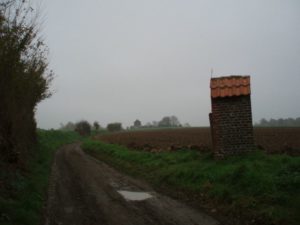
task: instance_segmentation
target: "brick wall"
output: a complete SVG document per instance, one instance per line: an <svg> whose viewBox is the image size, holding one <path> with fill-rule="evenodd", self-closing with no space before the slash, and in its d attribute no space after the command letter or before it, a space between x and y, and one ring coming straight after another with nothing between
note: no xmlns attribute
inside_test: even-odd
<svg viewBox="0 0 300 225"><path fill-rule="evenodd" d="M253 134L252 115L250 95L245 96L230 97L218 98L212 98L212 114L210 114L211 129L212 129L213 146L215 154L220 156L225 155L237 154L253 150L254 142Z"/></svg>

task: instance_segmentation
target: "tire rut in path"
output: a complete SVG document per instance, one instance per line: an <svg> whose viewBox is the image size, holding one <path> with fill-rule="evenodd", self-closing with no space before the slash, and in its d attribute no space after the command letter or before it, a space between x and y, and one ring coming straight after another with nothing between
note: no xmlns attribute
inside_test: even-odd
<svg viewBox="0 0 300 225"><path fill-rule="evenodd" d="M48 199L45 225L149 225L215 225L219 224L216 220L207 215L170 198L155 192L149 185L120 173L107 165L85 154L80 148L79 144L72 144L59 149L56 154L52 169L49 187ZM153 197L140 201L134 201L126 200L118 191L148 192Z"/></svg>

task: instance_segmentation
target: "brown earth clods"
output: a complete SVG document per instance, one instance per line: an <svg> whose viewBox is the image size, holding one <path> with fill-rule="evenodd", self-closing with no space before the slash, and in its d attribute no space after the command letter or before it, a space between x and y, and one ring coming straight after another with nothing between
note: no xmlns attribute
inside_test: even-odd
<svg viewBox="0 0 300 225"><path fill-rule="evenodd" d="M215 219L199 211L154 191L150 186L143 182L131 178L115 170L102 162L98 161L92 157L85 154L80 148L79 144L73 144L61 148L56 154L52 169L52 174L50 180L49 193L45 221L45 225L132 225L211 225L215 225L220 224ZM121 190L123 191L144 192L149 193L153 197L140 201L136 201L126 200L122 195L117 192Z"/></svg>
<svg viewBox="0 0 300 225"><path fill-rule="evenodd" d="M153 152L167 151L171 151L179 149L192 149L202 151L208 151L212 148L210 128L186 128L176 129L154 130L146 130L115 133L97 136L96 139L109 143L117 144L127 146L128 148ZM300 155L300 128L254 128L255 143L258 149L262 149L268 153L286 153L292 155Z"/></svg>

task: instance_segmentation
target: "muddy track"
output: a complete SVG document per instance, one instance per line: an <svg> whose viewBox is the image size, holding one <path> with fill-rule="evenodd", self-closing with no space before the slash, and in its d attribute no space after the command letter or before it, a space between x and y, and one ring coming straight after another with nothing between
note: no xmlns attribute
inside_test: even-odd
<svg viewBox="0 0 300 225"><path fill-rule="evenodd" d="M85 154L80 148L79 144L73 144L64 147L57 151L52 168L52 174L50 179L49 192L45 225L52 225L151 225L211 225L220 224L215 220L207 215L170 198L162 195L154 191L149 185L120 173L107 165ZM123 190L124 193L118 192ZM123 195L127 193L131 195ZM140 198L138 200L132 198Z"/></svg>

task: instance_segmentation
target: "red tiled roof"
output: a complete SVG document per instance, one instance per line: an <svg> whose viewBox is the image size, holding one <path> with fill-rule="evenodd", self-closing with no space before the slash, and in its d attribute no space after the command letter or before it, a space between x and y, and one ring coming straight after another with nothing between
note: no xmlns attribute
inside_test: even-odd
<svg viewBox="0 0 300 225"><path fill-rule="evenodd" d="M238 96L245 95L250 95L251 92L250 87L250 76L229 76L225 77L211 78L210 89L211 87L211 98L224 97Z"/></svg>

